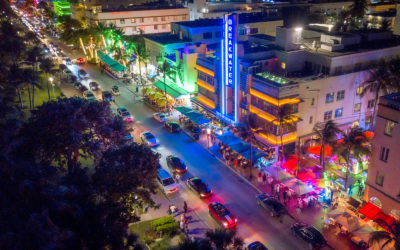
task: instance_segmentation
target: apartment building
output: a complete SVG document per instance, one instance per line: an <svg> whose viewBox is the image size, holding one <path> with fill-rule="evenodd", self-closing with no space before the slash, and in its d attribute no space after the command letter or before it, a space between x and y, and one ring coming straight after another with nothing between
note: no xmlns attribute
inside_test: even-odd
<svg viewBox="0 0 400 250"><path fill-rule="evenodd" d="M99 6L94 7L86 12L86 16L90 23L94 24L98 22L109 24L113 24L124 32L125 35L149 34L171 32L171 23L174 22L185 21L189 20L189 9L177 5L175 6L156 4L151 5L134 5L123 8L116 9Z"/></svg>
<svg viewBox="0 0 400 250"><path fill-rule="evenodd" d="M365 196L365 200L369 201L380 208L383 212L392 216L400 220L400 183L398 179L400 175L400 166L399 168L400 156L398 153L400 150L400 146L399 142L400 138L400 93L396 93L380 97L376 118L375 133L372 144L372 155L367 178Z"/></svg>

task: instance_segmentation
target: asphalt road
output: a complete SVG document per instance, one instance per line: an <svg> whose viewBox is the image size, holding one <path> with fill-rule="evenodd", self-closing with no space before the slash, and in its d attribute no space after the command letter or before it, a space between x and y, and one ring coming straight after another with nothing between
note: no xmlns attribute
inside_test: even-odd
<svg viewBox="0 0 400 250"><path fill-rule="evenodd" d="M247 183L226 167L203 148L183 133L171 134L164 130L161 124L152 119L153 110L146 106L140 101L134 98L135 85L125 85L100 72L99 66L87 64L79 66L75 65L68 66L76 76L79 68L83 68L91 77L87 80L81 82L86 85L90 81L97 81L103 90L110 90L113 85L119 85L122 95L116 97L115 105L126 107L135 118L133 135L137 141L139 133L145 130L149 130L156 136L161 145L153 149L162 155L161 164L166 169L165 157L171 154L175 154L185 161L188 167L188 171L181 179L179 192L165 200L178 206L185 200L188 204L189 208L195 211L198 216L208 228L220 227L209 215L207 206L210 201L219 201L226 205L238 219L237 231L239 236L243 238L247 244L256 240L263 242L270 249L288 250L297 249L308 249L307 244L301 240L294 237L290 232L290 226L294 221L288 216L284 217L282 222L272 217L257 206L255 199L256 191ZM214 196L206 200L201 200L182 183L191 176L198 176L207 182L214 192ZM71 51L68 47L61 45L62 50L72 59L79 57L79 51ZM100 94L96 93L97 98L100 99Z"/></svg>

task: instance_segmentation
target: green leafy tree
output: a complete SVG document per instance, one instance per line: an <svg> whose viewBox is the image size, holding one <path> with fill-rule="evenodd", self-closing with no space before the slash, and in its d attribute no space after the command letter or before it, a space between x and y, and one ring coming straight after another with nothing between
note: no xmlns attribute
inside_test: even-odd
<svg viewBox="0 0 400 250"><path fill-rule="evenodd" d="M328 146L332 147L336 142L337 140L337 135L340 131L335 122L331 120L326 121L328 122L321 123L323 122L316 123L313 129L313 130L317 136L317 139L316 139L319 143L321 147L320 154L320 163L322 166L323 171L325 171L326 156L325 153L326 152L325 148Z"/></svg>
<svg viewBox="0 0 400 250"><path fill-rule="evenodd" d="M137 57L139 70L140 77L139 75L140 80L140 84L143 85L142 78L142 71L141 66L144 62L146 65L148 58L149 60L149 55L146 49L145 45L144 40L137 42L136 47L135 45L134 51Z"/></svg>
<svg viewBox="0 0 400 250"><path fill-rule="evenodd" d="M242 239L236 236L236 231L233 230L229 231L225 229L213 229L215 230L210 230L206 232L206 238L211 244L213 246L218 250L241 249L243 248L244 242Z"/></svg>
<svg viewBox="0 0 400 250"><path fill-rule="evenodd" d="M379 245L381 250L388 250L392 249L396 250L400 250L400 222L396 220L392 225L388 225L388 231L375 231L370 234L369 244L371 247L377 245Z"/></svg>
<svg viewBox="0 0 400 250"><path fill-rule="evenodd" d="M46 80L48 96L48 100L50 100L51 99L50 95L50 91L49 82L48 76L54 66L54 64L51 59L47 58L45 60L44 58L40 64L40 67L46 75Z"/></svg>

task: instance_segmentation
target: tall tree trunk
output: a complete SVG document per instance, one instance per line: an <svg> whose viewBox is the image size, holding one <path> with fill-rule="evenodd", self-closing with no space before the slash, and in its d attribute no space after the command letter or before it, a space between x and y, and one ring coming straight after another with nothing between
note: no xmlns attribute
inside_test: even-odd
<svg viewBox="0 0 400 250"><path fill-rule="evenodd" d="M31 94L31 90L29 85L27 85L28 93L29 105L29 109L32 110L32 101Z"/></svg>
<svg viewBox="0 0 400 250"><path fill-rule="evenodd" d="M35 99L35 87L33 83L32 86L32 109L36 108L35 107L35 101L34 103Z"/></svg>
<svg viewBox="0 0 400 250"><path fill-rule="evenodd" d="M350 164L348 159L345 159L346 165L346 169L345 184L345 188L346 198L348 193L348 191L347 193L348 185L349 174L350 168Z"/></svg>
<svg viewBox="0 0 400 250"><path fill-rule="evenodd" d="M20 104L20 108L23 109L23 104L22 100L20 87L17 87L18 96Z"/></svg>
<svg viewBox="0 0 400 250"><path fill-rule="evenodd" d="M320 157L320 161L322 166L323 172L325 172L325 146L326 148L325 144L322 144L321 147Z"/></svg>
<svg viewBox="0 0 400 250"><path fill-rule="evenodd" d="M371 130L374 131L375 121L375 117L377 105L379 101L379 96L380 88L376 91L375 96L375 100L373 112L371 122Z"/></svg>
<svg viewBox="0 0 400 250"><path fill-rule="evenodd" d="M47 85L48 99L50 102L50 95L49 82L47 72L46 74L46 81Z"/></svg>
<svg viewBox="0 0 400 250"><path fill-rule="evenodd" d="M140 82L141 86L143 86L142 82L142 78L141 65L141 60L139 56L138 59L139 57L138 63L139 61L139 74Z"/></svg>

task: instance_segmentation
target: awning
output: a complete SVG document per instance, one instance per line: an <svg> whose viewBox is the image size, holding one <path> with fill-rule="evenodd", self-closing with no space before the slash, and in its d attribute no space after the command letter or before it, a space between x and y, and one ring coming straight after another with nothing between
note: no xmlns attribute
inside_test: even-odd
<svg viewBox="0 0 400 250"><path fill-rule="evenodd" d="M234 136L231 132L227 132L223 134L216 137L216 138L224 144L228 146L238 143L242 140L241 139L235 135Z"/></svg>
<svg viewBox="0 0 400 250"><path fill-rule="evenodd" d="M208 123L212 121L211 120L207 118L202 114L191 109L187 107L176 107L175 109L185 116L195 124L198 125L203 125Z"/></svg>
<svg viewBox="0 0 400 250"><path fill-rule="evenodd" d="M185 95L189 95L189 91L188 93L187 91L182 89L175 85L176 86L171 86L168 84L167 83L165 87L164 84L164 82L159 80L160 81L155 82L154 85L155 86L161 90L164 91L166 90L167 94L171 96L176 99L180 97Z"/></svg>
<svg viewBox="0 0 400 250"><path fill-rule="evenodd" d="M179 107L176 107L174 108L182 114L185 115L188 113L193 111L193 110L187 107L183 106Z"/></svg>
<svg viewBox="0 0 400 250"><path fill-rule="evenodd" d="M313 154L317 156L320 156L321 147L319 144L318 146L314 146L307 149L307 152ZM330 146L326 146L324 147L325 149L325 156L331 156L332 154L332 148Z"/></svg>
<svg viewBox="0 0 400 250"><path fill-rule="evenodd" d="M382 212L380 212L374 219L374 221L382 227L386 229L387 231L396 221L393 217Z"/></svg>
<svg viewBox="0 0 400 250"><path fill-rule="evenodd" d="M126 69L126 67L125 67L119 63L113 60L111 57L99 50L98 49L97 54L100 60L111 68L112 68L113 71L118 72L125 71Z"/></svg>
<svg viewBox="0 0 400 250"><path fill-rule="evenodd" d="M359 213L360 213L364 215L368 218L374 220L374 219L381 211L381 209L373 204L369 202L361 208L359 209Z"/></svg>
<svg viewBox="0 0 400 250"><path fill-rule="evenodd" d="M242 156L248 160L250 160L251 157L254 164L254 162L255 162L264 156L265 156L265 153L261 152L261 151L254 147L252 149L252 154L250 158L250 150L240 153Z"/></svg>

